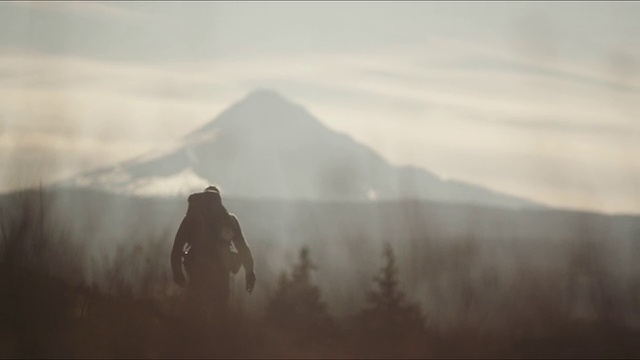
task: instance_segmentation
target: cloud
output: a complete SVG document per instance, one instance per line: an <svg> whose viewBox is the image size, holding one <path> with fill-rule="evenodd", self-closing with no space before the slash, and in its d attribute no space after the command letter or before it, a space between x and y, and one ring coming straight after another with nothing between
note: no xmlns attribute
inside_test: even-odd
<svg viewBox="0 0 640 360"><path fill-rule="evenodd" d="M119 6L112 2L83 1L67 2L57 2L22 1L18 2L11 2L12 6L20 7L29 10L49 12L67 16L79 16L95 19L129 21L133 21L143 19L150 19L155 17L155 16L142 12Z"/></svg>
<svg viewBox="0 0 640 360"><path fill-rule="evenodd" d="M634 93L558 75L568 71L589 74L594 79L607 79L596 68L580 62L565 62L553 65L556 70L542 74L515 68L485 65L515 60L500 48L494 51L436 37L419 46L400 46L368 52L273 54L242 59L219 58L167 64L124 63L92 60L69 56L38 56L5 55L0 57L0 117L5 136L5 149L12 140L15 157L35 148L65 156L74 148L85 149L86 157L65 163L65 172L75 164L80 171L95 163L89 158L100 158L103 164L114 162L174 140L209 121L222 110L257 87L272 87L305 107L331 128L348 134L396 164L410 164L431 169L440 174L554 204L611 211L640 209L621 194L630 194L630 179L638 179L640 147L636 141L640 126L634 117L640 110ZM533 67L546 69L550 64L534 63ZM38 138L42 133L55 138Z"/></svg>
<svg viewBox="0 0 640 360"><path fill-rule="evenodd" d="M563 121L561 118L542 118L534 119L526 116L522 116L517 118L481 118L468 116L464 118L468 121L474 121L501 126L520 128L527 131L536 131L549 133L562 132L570 135L593 134L597 134L602 137L609 137L617 140L626 142L635 141L640 137L640 127L630 124L623 125L619 124L610 124L606 121L602 121L595 123L579 123Z"/></svg>
<svg viewBox="0 0 640 360"><path fill-rule="evenodd" d="M4 133L0 135L0 168L2 172L0 179L0 192L35 186L41 183L45 184L74 175L80 169L90 169L110 165L116 161L126 160L134 154L138 154L155 148L156 144L137 141L115 140L104 140L57 134L42 133Z"/></svg>

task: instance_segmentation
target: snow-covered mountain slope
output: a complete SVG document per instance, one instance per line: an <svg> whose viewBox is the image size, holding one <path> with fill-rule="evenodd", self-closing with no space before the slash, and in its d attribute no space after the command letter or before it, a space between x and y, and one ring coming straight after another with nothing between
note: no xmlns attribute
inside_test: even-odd
<svg viewBox="0 0 640 360"><path fill-rule="evenodd" d="M292 200L363 200L413 198L439 201L513 207L535 206L533 202L503 194L459 181L444 180L424 169L393 166L373 151L345 135L329 129L302 107L269 90L257 90L229 108L212 121L184 137L172 147L152 153L109 167L81 174L65 182L67 185L101 189L123 194L146 196L179 195L201 190L209 184L217 184L227 196Z"/></svg>

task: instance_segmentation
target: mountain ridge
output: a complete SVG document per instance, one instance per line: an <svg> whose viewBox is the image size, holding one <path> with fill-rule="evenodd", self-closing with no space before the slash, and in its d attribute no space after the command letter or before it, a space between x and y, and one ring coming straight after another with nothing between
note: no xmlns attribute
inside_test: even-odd
<svg viewBox="0 0 640 360"><path fill-rule="evenodd" d="M218 184L228 195L253 198L305 199L319 201L336 199L345 200L369 200L414 198L447 202L472 203L512 207L539 207L535 202L456 180L445 180L428 170L410 166L394 166L376 152L345 134L331 130L305 108L268 89L257 89L229 107L212 120L190 132L171 148L159 153L149 153L114 165L83 173L64 182L65 185L106 189L118 193L145 196L180 195L200 190L208 184Z"/></svg>

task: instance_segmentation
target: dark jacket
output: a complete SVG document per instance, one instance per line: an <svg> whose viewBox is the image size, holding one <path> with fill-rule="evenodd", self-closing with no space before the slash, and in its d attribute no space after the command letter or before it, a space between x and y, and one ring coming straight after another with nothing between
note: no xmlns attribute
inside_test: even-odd
<svg viewBox="0 0 640 360"><path fill-rule="evenodd" d="M253 272L253 257L242 232L238 219L234 214L228 213L222 204L219 193L214 191L191 194L188 199L188 208L187 213L183 219L176 234L171 256L171 264L174 277L182 277L182 265L184 256L185 269L191 278L200 274L206 275L210 270L222 268L226 271L237 272L238 268L233 264L234 260L230 248L232 244L237 251L237 256L246 273Z"/></svg>

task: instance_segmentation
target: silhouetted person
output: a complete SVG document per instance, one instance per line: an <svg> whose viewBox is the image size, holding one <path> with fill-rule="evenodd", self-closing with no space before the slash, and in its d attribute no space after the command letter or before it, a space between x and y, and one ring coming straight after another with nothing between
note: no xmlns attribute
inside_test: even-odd
<svg viewBox="0 0 640 360"><path fill-rule="evenodd" d="M253 267L253 258L245 239L236 216L227 212L222 203L219 190L214 186L208 186L204 192L191 194L188 199L188 209L176 234L171 256L171 262L174 281L182 287L186 287L185 295L186 299L185 314L190 324L195 325L213 326L224 331L227 326L230 288L230 273L236 274L242 264L245 270L245 287L247 292L252 293L256 279ZM231 248L232 244L238 252L233 252ZM183 265L187 276L183 273Z"/></svg>

